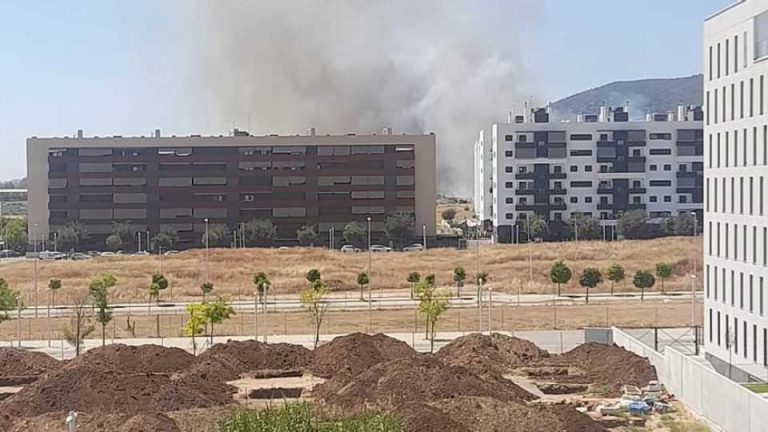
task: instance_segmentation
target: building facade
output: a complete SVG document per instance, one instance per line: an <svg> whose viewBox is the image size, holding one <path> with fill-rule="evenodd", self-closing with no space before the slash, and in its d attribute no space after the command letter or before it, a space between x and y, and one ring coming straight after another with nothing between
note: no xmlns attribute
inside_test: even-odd
<svg viewBox="0 0 768 432"><path fill-rule="evenodd" d="M424 226L428 236L435 236L436 163L435 135L394 135L388 130L378 135L318 136L311 130L307 136L252 136L240 130L228 137L162 137L158 130L154 137L83 137L81 132L74 138L29 138L27 142L30 236L46 238L69 221L79 221L87 229L89 247L103 248L105 239L112 231L113 222L129 222L135 231L154 233L169 231L178 234L181 248L200 245L206 219L210 224L225 224L232 230L253 219L269 219L276 226L278 240L296 240L296 230L303 225L314 227L326 239L330 228L335 228L337 245L341 244L341 234L345 224L354 221L366 224L369 216L372 221L372 236L378 241L384 241L382 233L386 216L398 212L411 213L415 221L414 234L420 238Z"/></svg>
<svg viewBox="0 0 768 432"><path fill-rule="evenodd" d="M765 99L768 74L768 2L756 0L744 0L707 19L704 28L704 91L706 108L705 131L705 246L704 305L705 351L711 362L722 372L738 370L743 380L746 373L768 379L768 300L765 292L768 281L768 219L765 206L766 182L768 178L768 104Z"/></svg>
<svg viewBox="0 0 768 432"><path fill-rule="evenodd" d="M474 211L478 220L482 222L490 222L492 215L492 186L493 174L492 165L493 149L490 142L485 139L487 135L485 130L481 130L477 139L474 144L474 179L473 199Z"/></svg>
<svg viewBox="0 0 768 432"><path fill-rule="evenodd" d="M496 241L503 243L516 242L516 227L534 213L549 221L566 221L576 214L601 219L607 225L627 210L643 210L652 218L661 218L687 212L701 213L703 205L703 152L702 109L692 107L680 107L677 113L647 115L646 121L631 121L627 109L603 107L600 113L580 116L574 121L551 122L549 113L543 109L513 117L511 122L493 124L490 139L479 141L475 149L490 159L491 176L475 176L476 190L489 194L483 199L491 201L488 210L494 227Z"/></svg>

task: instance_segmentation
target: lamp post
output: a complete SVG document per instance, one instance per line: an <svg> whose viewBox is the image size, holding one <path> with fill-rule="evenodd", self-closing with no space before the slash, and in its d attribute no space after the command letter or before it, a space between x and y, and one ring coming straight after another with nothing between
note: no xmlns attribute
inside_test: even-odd
<svg viewBox="0 0 768 432"><path fill-rule="evenodd" d="M204 218L205 226L205 279L206 283L210 281L209 276L209 218Z"/></svg>
<svg viewBox="0 0 768 432"><path fill-rule="evenodd" d="M38 265L39 257L37 249L37 243L34 235L32 236L33 244L33 248L35 257L34 262L34 291L35 313L35 318L38 318L38 311L37 307L38 301ZM34 224L35 231L37 231L38 224Z"/></svg>
<svg viewBox="0 0 768 432"><path fill-rule="evenodd" d="M489 336L493 335L492 334L492 287L488 287L488 293L489 297L488 302L488 320Z"/></svg>
<svg viewBox="0 0 768 432"><path fill-rule="evenodd" d="M151 246L150 245L150 232L148 229L146 232L146 240L145 251L149 250Z"/></svg>
<svg viewBox="0 0 768 432"><path fill-rule="evenodd" d="M530 215L527 215L526 219L527 225L527 238L528 242L529 260L528 258L529 264L529 283L532 283L532 247L531 240L530 219Z"/></svg>
<svg viewBox="0 0 768 432"><path fill-rule="evenodd" d="M427 240L426 229L426 225L423 225L422 228L423 240L423 244L425 251L427 248Z"/></svg>
<svg viewBox="0 0 768 432"><path fill-rule="evenodd" d="M137 252L141 252L142 248L141 247L141 233L140 231L136 233L137 235Z"/></svg>
<svg viewBox="0 0 768 432"><path fill-rule="evenodd" d="M372 332L372 309L371 286L372 275L371 272L372 257L371 254L371 218L369 215L367 218L367 230L368 252L368 277L369 281L368 286L368 296L369 328L369 332Z"/></svg>

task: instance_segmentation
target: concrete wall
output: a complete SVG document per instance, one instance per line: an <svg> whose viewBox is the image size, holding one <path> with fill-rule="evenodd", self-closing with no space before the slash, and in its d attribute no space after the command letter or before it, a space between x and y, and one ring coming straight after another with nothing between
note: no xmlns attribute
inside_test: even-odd
<svg viewBox="0 0 768 432"><path fill-rule="evenodd" d="M669 346L665 348L664 354L657 353L650 347L617 328L613 328L613 339L616 344L639 355L647 357L656 368L661 382L691 410L724 431L731 432L768 432L768 401L740 385L719 374L708 365L686 355Z"/></svg>

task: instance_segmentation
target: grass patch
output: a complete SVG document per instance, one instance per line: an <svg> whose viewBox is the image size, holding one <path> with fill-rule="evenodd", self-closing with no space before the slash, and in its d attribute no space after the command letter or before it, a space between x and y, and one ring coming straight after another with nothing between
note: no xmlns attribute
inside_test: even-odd
<svg viewBox="0 0 768 432"><path fill-rule="evenodd" d="M591 385L587 391L587 394L600 397L604 397L611 394L615 391L612 386L607 384L595 384Z"/></svg>
<svg viewBox="0 0 768 432"><path fill-rule="evenodd" d="M743 386L748 389L756 393L768 393L768 383L751 383L749 384L744 384Z"/></svg>
<svg viewBox="0 0 768 432"><path fill-rule="evenodd" d="M398 420L390 416L377 413L366 413L344 418L322 419L317 416L308 402L293 404L287 404L280 407L260 411L250 410L240 410L222 421L219 428L219 432L366 432L370 431L383 432L402 432L403 428Z"/></svg>

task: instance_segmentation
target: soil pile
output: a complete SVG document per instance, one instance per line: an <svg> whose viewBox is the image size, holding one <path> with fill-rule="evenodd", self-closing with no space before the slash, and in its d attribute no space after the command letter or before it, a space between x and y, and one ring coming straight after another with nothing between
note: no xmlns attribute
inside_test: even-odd
<svg viewBox="0 0 768 432"><path fill-rule="evenodd" d="M518 432L541 431L576 432L602 432L604 428L587 416L578 412L572 407L562 406L557 408L553 406L537 405L528 406L522 403L512 401L504 402L494 398L484 397L459 397L438 402L436 406L442 411L450 414L453 419L465 425L473 432Z"/></svg>
<svg viewBox="0 0 768 432"><path fill-rule="evenodd" d="M0 377L16 376L39 375L58 368L60 366L60 362L47 354L28 351L16 348L5 348L0 348Z"/></svg>
<svg viewBox="0 0 768 432"><path fill-rule="evenodd" d="M520 367L548 357L548 352L540 348L530 341L497 333L490 336L474 333L456 339L438 351L437 356L447 364L463 366L476 373L482 374L491 373L500 375L507 372L511 369Z"/></svg>
<svg viewBox="0 0 768 432"><path fill-rule="evenodd" d="M142 414L132 417L117 429L117 432L181 432L175 421L162 414L157 413L155 414Z"/></svg>
<svg viewBox="0 0 768 432"><path fill-rule="evenodd" d="M488 396L504 401L525 401L535 399L532 395L508 380L481 377L460 366L450 366L430 355L418 355L379 363L368 370L357 375L346 385L339 387L334 378L316 387L314 394L329 403L343 409L357 410L366 405L382 407L398 406L407 402L422 402L426 403L461 396Z"/></svg>
<svg viewBox="0 0 768 432"><path fill-rule="evenodd" d="M314 360L310 368L315 375L325 378L330 378L342 375L351 378L379 363L415 355L416 351L406 343L380 333L372 336L364 333L353 333L348 335L337 337L328 343L318 347L315 351Z"/></svg>
<svg viewBox="0 0 768 432"><path fill-rule="evenodd" d="M237 379L241 374L252 371L269 369L274 370L302 369L309 364L312 358L312 351L301 346L283 343L269 344L256 341L229 341L225 343L216 344L201 354L190 370L184 376L196 376L200 378L223 382Z"/></svg>
<svg viewBox="0 0 768 432"><path fill-rule="evenodd" d="M82 366L64 368L49 374L0 403L0 413L10 419L32 417L51 412L62 412L70 410L92 413L137 414L170 411L181 409L217 406L232 403L232 395L237 389L223 384L207 382L203 383L190 379L150 374L125 374Z"/></svg>
<svg viewBox="0 0 768 432"><path fill-rule="evenodd" d="M551 377L554 381L589 384L606 385L610 386L613 394L619 393L621 385L627 384L639 386L646 386L649 381L657 379L656 371L647 358L641 357L616 345L608 345L590 342L579 346L570 351L558 356L553 356L540 362L545 366L569 366L569 373L565 375L555 375Z"/></svg>
<svg viewBox="0 0 768 432"><path fill-rule="evenodd" d="M405 431L414 432L444 432L448 431L455 432L471 432L468 427L454 420L448 415L439 409L427 404L415 402L411 402L403 405L397 409L396 413L401 420Z"/></svg>
<svg viewBox="0 0 768 432"><path fill-rule="evenodd" d="M135 416L116 414L98 414L78 413L77 423L79 432L101 432L105 431L128 432L180 432L174 421L162 414L144 414ZM18 421L13 428L9 428L8 432L26 432L30 431L41 432L61 432L64 427L65 412L54 412Z"/></svg>
<svg viewBox="0 0 768 432"><path fill-rule="evenodd" d="M68 363L67 367L78 367L85 366L123 373L171 373L186 370L194 363L195 357L181 348L170 348L154 345L129 346L122 344L111 344L90 350Z"/></svg>

